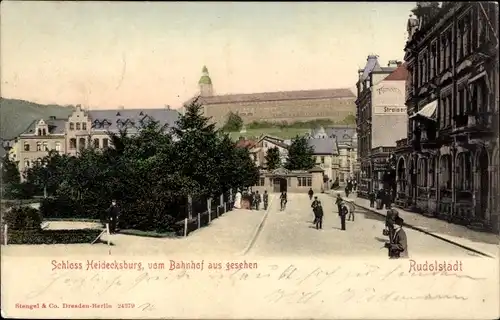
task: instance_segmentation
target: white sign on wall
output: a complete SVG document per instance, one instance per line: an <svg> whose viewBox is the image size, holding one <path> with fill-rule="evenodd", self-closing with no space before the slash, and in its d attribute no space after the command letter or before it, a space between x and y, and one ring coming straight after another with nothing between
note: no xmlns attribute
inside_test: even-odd
<svg viewBox="0 0 500 320"><path fill-rule="evenodd" d="M373 114L378 115L402 115L407 113L407 108L405 105L405 87L406 81L382 81L376 85L372 89L372 100Z"/></svg>

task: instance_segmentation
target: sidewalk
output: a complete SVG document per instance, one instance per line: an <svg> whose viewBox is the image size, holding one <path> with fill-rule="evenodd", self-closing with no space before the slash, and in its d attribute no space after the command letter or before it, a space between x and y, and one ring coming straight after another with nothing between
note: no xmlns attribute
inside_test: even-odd
<svg viewBox="0 0 500 320"><path fill-rule="evenodd" d="M407 227L420 231L445 241L475 252L494 258L498 258L500 250L500 236L490 233L475 231L467 228L463 226L450 223L437 219L424 216L419 214L406 211L397 207L395 207ZM385 217L387 212L387 209L379 210L369 207L369 200L355 197L357 195L351 195L348 199L355 199L355 204L360 207Z"/></svg>

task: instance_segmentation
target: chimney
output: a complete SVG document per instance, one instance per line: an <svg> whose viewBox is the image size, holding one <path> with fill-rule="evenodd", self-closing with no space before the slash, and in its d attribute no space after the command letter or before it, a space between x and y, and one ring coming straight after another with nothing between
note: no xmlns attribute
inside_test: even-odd
<svg viewBox="0 0 500 320"><path fill-rule="evenodd" d="M48 119L52 120L56 120L56 116L52 115L48 117L50 118Z"/></svg>
<svg viewBox="0 0 500 320"><path fill-rule="evenodd" d="M399 67L404 63L402 61L397 61L397 66Z"/></svg>
<svg viewBox="0 0 500 320"><path fill-rule="evenodd" d="M402 62L398 60L389 60L388 63L388 67L397 67L401 66Z"/></svg>

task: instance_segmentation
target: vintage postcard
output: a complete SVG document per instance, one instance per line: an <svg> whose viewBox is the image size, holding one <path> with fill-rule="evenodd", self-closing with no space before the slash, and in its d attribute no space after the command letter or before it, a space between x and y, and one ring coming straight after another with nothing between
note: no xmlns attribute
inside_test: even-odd
<svg viewBox="0 0 500 320"><path fill-rule="evenodd" d="M500 317L499 268L499 135L498 3L494 2L206 2L3 1L1 5L1 291L2 318L85 319L495 319Z"/></svg>

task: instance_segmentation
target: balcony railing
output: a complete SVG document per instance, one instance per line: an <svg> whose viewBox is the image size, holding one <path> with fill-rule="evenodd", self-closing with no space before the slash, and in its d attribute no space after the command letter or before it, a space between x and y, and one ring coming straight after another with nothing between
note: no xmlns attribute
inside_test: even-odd
<svg viewBox="0 0 500 320"><path fill-rule="evenodd" d="M404 139L397 140L396 143L396 148L400 148L405 147L408 145L408 139L406 138L402 138Z"/></svg>

